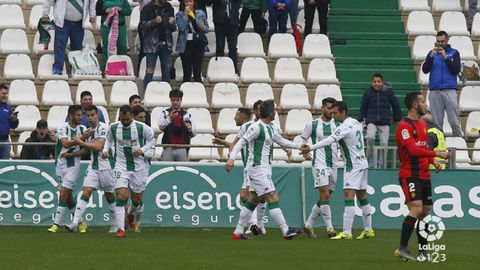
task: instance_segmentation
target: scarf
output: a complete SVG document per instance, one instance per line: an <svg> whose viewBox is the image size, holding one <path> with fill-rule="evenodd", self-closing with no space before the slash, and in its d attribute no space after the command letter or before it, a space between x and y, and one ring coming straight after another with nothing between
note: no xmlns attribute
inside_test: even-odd
<svg viewBox="0 0 480 270"><path fill-rule="evenodd" d="M113 8L112 7L112 11L108 14L104 24L107 28L110 22L111 18L113 18L108 37L108 45L107 49L108 53L108 56L115 55L117 54L117 43L119 32L119 14L117 9Z"/></svg>

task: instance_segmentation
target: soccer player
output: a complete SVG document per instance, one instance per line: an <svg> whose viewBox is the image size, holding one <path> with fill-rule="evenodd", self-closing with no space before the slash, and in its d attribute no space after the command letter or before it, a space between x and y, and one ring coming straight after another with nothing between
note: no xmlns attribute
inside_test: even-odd
<svg viewBox="0 0 480 270"><path fill-rule="evenodd" d="M114 175L116 179L115 190L117 200L116 203L116 220L118 229L117 238L123 238L126 236L125 229L124 209L130 190L132 205L128 212L137 214L137 221L140 218L139 213L135 211L142 205L143 192L146 186L145 170L147 165L146 164L144 154L155 145L153 130L145 124L134 120L130 105L124 105L119 108L120 116L120 121L110 125L107 135L107 140L103 149L102 158L108 158L110 148L114 147L115 157Z"/></svg>
<svg viewBox="0 0 480 270"><path fill-rule="evenodd" d="M289 148L299 149L299 145L283 138L279 133L278 129L271 124L275 117L275 105L273 100L265 100L260 107L260 120L250 125L247 131L244 135L235 145L225 165L225 169L230 172L233 167L235 159L238 153L248 144L248 154L247 171L250 181L249 198L240 212L239 221L237 227L232 235L232 239L237 240L249 239L244 234L245 227L258 203L268 202L269 211L270 215L280 228L285 239L289 240L301 233L301 229L289 227L279 206L279 198L275 190L275 187L271 178L272 174L272 168L271 163L274 141L281 146Z"/></svg>
<svg viewBox="0 0 480 270"><path fill-rule="evenodd" d="M100 186L105 193L105 197L109 206L110 216L112 220L112 225L110 228L109 233L117 233L117 228L115 220L115 200L114 189L115 185L113 172L109 160L100 158L100 154L105 144L108 127L105 123L99 121L98 114L98 109L95 105L90 105L85 108L87 119L90 125L91 136L87 142L82 141L80 137L73 137L76 144L83 148L81 151L73 153L65 153L64 156L81 156L85 154L89 151L91 156L90 160L91 160L84 179L83 186L83 190L80 201L78 202L72 223L64 227L71 232L75 232L85 210L86 210L92 192Z"/></svg>
<svg viewBox="0 0 480 270"><path fill-rule="evenodd" d="M82 118L82 107L79 105L71 105L68 109L68 113L69 121L61 125L57 130L57 143L55 153L56 174L59 178L61 189L60 187L59 203L55 214L54 223L48 230L49 232L56 233L63 218L66 209L69 208L72 213L75 211L75 200L72 192L74 189L78 178L80 167L80 157L69 157L67 158L61 155L67 153L72 153L80 150L80 147L74 139L76 136L82 136L82 140L86 140L92 133L87 131L85 126L80 125ZM79 232L86 232L87 226L84 222L80 222L79 227Z"/></svg>
<svg viewBox="0 0 480 270"><path fill-rule="evenodd" d="M343 231L336 236L331 238L333 240L339 240L344 239L349 240L353 239L352 232L352 227L355 215L355 204L354 200L356 196L361 206L364 229L356 239L362 239L373 238L375 235L372 228L371 207L368 201L366 191L368 184L368 163L365 155L363 129L362 124L355 119L348 116L348 107L346 103L341 101L337 101L333 104L332 115L335 120L341 123L332 135L310 147L306 144L302 146L302 152L307 154L310 150L314 150L328 146L336 142L340 145L345 159L344 178L343 188L344 192L345 207L343 218Z"/></svg>
<svg viewBox="0 0 480 270"><path fill-rule="evenodd" d="M329 201L331 193L335 190L337 178L337 173L338 147L337 143L332 143L331 145L315 150L312 161L312 170L314 181L314 187L319 189L320 197L319 201L313 205L311 213L306 222L303 229L309 237L313 238L317 237L313 229L316 220L321 214L325 223L328 237L331 238L337 235L332 224L332 216ZM313 144L326 138L336 132L336 125L332 115L333 104L337 101L333 98L329 97L322 100L321 115L318 119L314 120L306 125L301 137L305 143L311 137Z"/></svg>
<svg viewBox="0 0 480 270"><path fill-rule="evenodd" d="M399 182L405 197L405 202L409 210L409 214L405 218L402 225L400 243L399 247L395 251L395 256L408 260L415 260L407 248L409 239L415 227L417 220L421 220L428 215L433 203L432 196L429 164L433 164L438 173L441 168L441 164L433 158L438 157L446 159L450 156L447 151L438 151L428 150L428 135L427 131L428 127L424 121L419 118L426 113L426 108L425 99L421 93L417 92L410 92L405 97L405 104L408 110L408 115L399 124L396 131L396 141L398 148L398 153L400 161ZM417 227L417 234L419 246L419 257L425 256L425 252L420 248L427 244L427 240L421 236Z"/></svg>

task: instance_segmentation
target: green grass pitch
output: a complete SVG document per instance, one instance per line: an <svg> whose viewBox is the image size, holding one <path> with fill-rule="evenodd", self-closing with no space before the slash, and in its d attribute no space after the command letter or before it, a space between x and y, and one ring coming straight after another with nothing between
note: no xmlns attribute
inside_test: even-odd
<svg viewBox="0 0 480 270"><path fill-rule="evenodd" d="M71 233L62 230L55 234L46 232L46 227L18 227L2 226L0 230L0 269L10 270L23 269L29 270L44 269L86 270L127 269L141 270L146 269L324 269L452 269L477 269L480 262L479 253L480 231L446 231L438 244L446 244L446 261L439 263L404 262L394 257L393 252L398 243L399 230L376 230L376 238L368 240L334 241L327 239L323 232L317 229L318 239L310 239L302 235L290 241L284 241L278 229L269 229L266 236L253 238L249 241L234 241L230 239L231 229L144 228L141 234L127 232L126 239L116 239L115 235L106 233L106 228L102 227L90 228L87 234ZM416 242L416 236L412 235L411 250ZM359 231L355 231L353 235L358 235Z"/></svg>

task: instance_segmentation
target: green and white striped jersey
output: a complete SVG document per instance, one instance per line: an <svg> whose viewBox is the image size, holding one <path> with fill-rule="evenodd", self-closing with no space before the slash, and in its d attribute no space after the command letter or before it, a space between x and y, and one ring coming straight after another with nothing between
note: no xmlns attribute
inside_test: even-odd
<svg viewBox="0 0 480 270"><path fill-rule="evenodd" d="M135 150L141 148L143 153L145 153L153 147L155 143L153 130L145 124L137 121L133 121L130 125L125 127L121 122L116 122L110 125L107 134L107 141L104 147L103 152L107 151L112 147L114 147L114 167L116 170L131 171L138 171L146 168L146 163L144 155L136 157L132 154Z"/></svg>
<svg viewBox="0 0 480 270"><path fill-rule="evenodd" d="M246 132L251 125L251 124L255 123L255 120L251 120L241 125L237 138L239 140L243 137ZM247 144L241 151L242 160L245 167L247 165L248 157L248 142Z"/></svg>
<svg viewBox="0 0 480 270"><path fill-rule="evenodd" d="M362 124L355 119L348 117L342 124L338 126L336 130L332 136L339 144L342 150L343 156L345 160L345 171L348 172L355 171L368 168L368 164L365 153L364 146L364 141L363 128Z"/></svg>
<svg viewBox="0 0 480 270"><path fill-rule="evenodd" d="M101 152L91 150L91 162L89 166L90 169L97 170L104 170L111 169L111 165L109 159L103 159L101 156ZM89 142L93 142L96 140L101 139L105 139L105 141L107 137L108 127L105 123L101 122L100 121L94 130L93 129L93 133L91 136L88 140Z"/></svg>
<svg viewBox="0 0 480 270"><path fill-rule="evenodd" d="M62 124L57 128L57 139L55 153L55 162L57 168L66 168L78 166L80 165L80 157L71 157L67 158L59 157L64 153L71 153L76 152L80 150L80 145L75 145L66 149L61 143L61 139L73 140L74 137L78 136L82 136L86 130L86 127L82 125L78 125L74 128L70 127L69 122L66 122Z"/></svg>
<svg viewBox="0 0 480 270"><path fill-rule="evenodd" d="M333 118L328 122L323 121L321 118L319 118L307 123L301 136L303 141L307 141L311 136L313 145L320 141L332 135L336 130L336 124ZM325 168L327 167L332 168L336 168L338 163L338 147L337 143L332 143L331 145L315 150L313 154L312 165L316 167Z"/></svg>

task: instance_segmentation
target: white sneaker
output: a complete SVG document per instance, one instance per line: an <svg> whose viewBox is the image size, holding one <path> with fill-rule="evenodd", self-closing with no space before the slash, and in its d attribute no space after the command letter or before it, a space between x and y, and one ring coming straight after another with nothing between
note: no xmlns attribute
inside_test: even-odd
<svg viewBox="0 0 480 270"><path fill-rule="evenodd" d="M108 233L117 233L118 229L119 228L115 225L111 225L113 226L110 226Z"/></svg>
<svg viewBox="0 0 480 270"><path fill-rule="evenodd" d="M265 227L260 227L260 229L263 235L266 235L267 231L266 231Z"/></svg>
<svg viewBox="0 0 480 270"><path fill-rule="evenodd" d="M64 227L65 229L70 232L76 232L77 230L77 225L73 223L70 224L66 225L64 225Z"/></svg>

